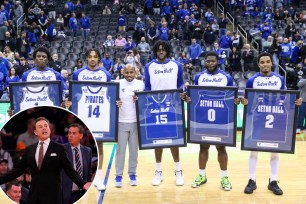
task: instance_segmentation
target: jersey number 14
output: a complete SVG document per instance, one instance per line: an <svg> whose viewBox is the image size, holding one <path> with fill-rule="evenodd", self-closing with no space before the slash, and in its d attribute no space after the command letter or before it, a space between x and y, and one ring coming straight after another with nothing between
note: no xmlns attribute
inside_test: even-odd
<svg viewBox="0 0 306 204"><path fill-rule="evenodd" d="M97 104L94 108L93 105L89 105L88 108L88 118L94 117L94 115L97 119L100 115L100 106L98 105Z"/></svg>

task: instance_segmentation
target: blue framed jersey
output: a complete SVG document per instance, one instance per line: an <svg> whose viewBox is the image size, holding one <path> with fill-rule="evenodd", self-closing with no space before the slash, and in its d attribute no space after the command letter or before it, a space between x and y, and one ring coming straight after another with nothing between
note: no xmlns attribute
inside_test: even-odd
<svg viewBox="0 0 306 204"><path fill-rule="evenodd" d="M192 100L188 104L188 125L189 129L187 135L188 142L193 143L198 143L219 145L234 146L236 145L236 105L234 104L234 100L237 96L238 91L236 87L229 87L195 86L188 86L188 94Z"/></svg>
<svg viewBox="0 0 306 204"><path fill-rule="evenodd" d="M135 93L138 98L136 105L137 124L138 128L139 144L139 149L149 149L169 147L175 147L186 146L184 113L183 108L183 104L180 98L180 92L183 90L174 89L176 90L152 91L137 92Z"/></svg>

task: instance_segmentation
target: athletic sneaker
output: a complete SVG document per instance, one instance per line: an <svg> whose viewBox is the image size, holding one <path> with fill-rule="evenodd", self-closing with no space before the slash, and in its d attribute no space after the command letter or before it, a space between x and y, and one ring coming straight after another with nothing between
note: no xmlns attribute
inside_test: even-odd
<svg viewBox="0 0 306 204"><path fill-rule="evenodd" d="M195 180L191 185L191 187L196 188L200 187L201 185L206 183L207 181L206 175L203 176L199 174L196 178Z"/></svg>
<svg viewBox="0 0 306 204"><path fill-rule="evenodd" d="M223 190L228 191L230 191L232 188L232 186L230 182L229 181L228 177L226 176L224 177L222 177L221 180L221 185L223 189Z"/></svg>
<svg viewBox="0 0 306 204"><path fill-rule="evenodd" d="M184 184L184 180L182 174L182 170L178 171L175 171L176 181L176 185L179 186L183 186Z"/></svg>
<svg viewBox="0 0 306 204"><path fill-rule="evenodd" d="M273 181L271 182L269 181L269 182L268 188L271 192L272 190L275 195L282 195L283 193L283 192L280 188L277 183L277 181Z"/></svg>
<svg viewBox="0 0 306 204"><path fill-rule="evenodd" d="M116 176L115 181L115 187L120 188L122 187L122 176Z"/></svg>
<svg viewBox="0 0 306 204"><path fill-rule="evenodd" d="M152 185L155 186L159 186L163 180L162 173L162 171L155 171L155 175L152 181Z"/></svg>
<svg viewBox="0 0 306 204"><path fill-rule="evenodd" d="M106 189L106 188L102 180L102 179L97 176L96 176L94 180L94 185L97 189L97 190L101 191Z"/></svg>
<svg viewBox="0 0 306 204"><path fill-rule="evenodd" d="M252 194L253 192L253 191L257 189L256 182L254 180L250 179L249 180L247 186L245 188L244 193L248 194Z"/></svg>
<svg viewBox="0 0 306 204"><path fill-rule="evenodd" d="M133 186L137 186L137 184L136 175L129 175L130 179L130 185Z"/></svg>

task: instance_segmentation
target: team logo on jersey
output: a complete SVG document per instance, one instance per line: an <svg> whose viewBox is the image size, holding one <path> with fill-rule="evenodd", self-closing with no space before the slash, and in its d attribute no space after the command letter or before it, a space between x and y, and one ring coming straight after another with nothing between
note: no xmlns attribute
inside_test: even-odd
<svg viewBox="0 0 306 204"><path fill-rule="evenodd" d="M218 83L222 82L223 77L222 79L222 77L216 78L218 77L210 78L206 78L204 77L202 81L203 82L209 82Z"/></svg>
<svg viewBox="0 0 306 204"><path fill-rule="evenodd" d="M271 81L265 82L261 81L257 81L257 86L261 87L266 86L273 86L271 87L276 86L278 86L278 81L277 80L275 81ZM269 78L266 78L266 80L269 80Z"/></svg>
<svg viewBox="0 0 306 204"><path fill-rule="evenodd" d="M44 80L48 81L52 80L52 76L43 76L45 75L39 76L34 76L34 74L31 78L31 80L36 81L34 80L39 80L46 81Z"/></svg>
<svg viewBox="0 0 306 204"><path fill-rule="evenodd" d="M174 68L164 68L164 70L155 70L154 74L160 74L169 73L167 74L172 73L173 69Z"/></svg>

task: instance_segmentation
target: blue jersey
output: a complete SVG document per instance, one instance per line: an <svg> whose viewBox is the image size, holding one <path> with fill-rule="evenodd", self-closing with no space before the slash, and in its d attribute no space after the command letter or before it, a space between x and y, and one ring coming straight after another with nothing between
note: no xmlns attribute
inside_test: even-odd
<svg viewBox="0 0 306 204"><path fill-rule="evenodd" d="M111 81L111 76L109 72L106 69L102 68L99 67L99 68L95 70L92 70L87 66L77 70L73 73L72 80L81 81L91 81L106 82Z"/></svg>
<svg viewBox="0 0 306 204"><path fill-rule="evenodd" d="M270 72L272 73L268 76L265 76L259 73L256 74L249 79L248 80L246 84L246 88L264 89L273 90L282 90L286 89L285 82L283 77L273 72Z"/></svg>
<svg viewBox="0 0 306 204"><path fill-rule="evenodd" d="M280 142L285 142L287 135L287 131L284 131L284 126L285 128L288 121L288 113L285 107L284 102L284 98L280 94L273 97L274 98L269 98L269 94L261 94L257 99L257 103L252 109L253 114L252 119L251 131L252 139L257 141Z"/></svg>
<svg viewBox="0 0 306 204"><path fill-rule="evenodd" d="M226 137L229 137L230 121L229 109L226 102L226 92L220 90L217 94L215 91L203 90L205 91L199 91L199 99L197 103L194 108L195 122L195 135Z"/></svg>
<svg viewBox="0 0 306 204"><path fill-rule="evenodd" d="M172 139L177 138L178 134L177 125L177 121L175 108L173 107L172 100L170 95L164 95L159 99L155 98L152 96L147 98L148 104L149 104L145 112L145 124L147 128L147 139Z"/></svg>
<svg viewBox="0 0 306 204"><path fill-rule="evenodd" d="M183 71L182 66L179 62L172 60L169 59L165 61L167 62L161 63L156 60L153 60L145 66L145 71L144 69L145 77L145 90L162 90L175 89L182 88L184 83L183 78Z"/></svg>
<svg viewBox="0 0 306 204"><path fill-rule="evenodd" d="M66 92L67 92L68 88L65 82L60 73L56 71L51 68L47 67L43 70L42 71L37 69L36 67L33 68L27 71L22 74L22 81L32 82L39 81L54 81L58 80L61 81L62 89L63 93L62 94L63 98Z"/></svg>

